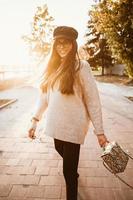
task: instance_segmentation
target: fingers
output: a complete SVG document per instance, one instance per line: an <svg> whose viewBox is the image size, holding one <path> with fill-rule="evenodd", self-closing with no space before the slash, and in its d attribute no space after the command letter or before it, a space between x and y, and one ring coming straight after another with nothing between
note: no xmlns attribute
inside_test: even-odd
<svg viewBox="0 0 133 200"><path fill-rule="evenodd" d="M36 138L35 133L35 131L32 127L32 129L30 129L28 133L30 133L28 135L31 139L35 139Z"/></svg>
<svg viewBox="0 0 133 200"><path fill-rule="evenodd" d="M99 139L99 142L101 146L105 145L107 141L107 139L106 138L103 138Z"/></svg>
<svg viewBox="0 0 133 200"><path fill-rule="evenodd" d="M106 137L105 135L99 135L98 138L98 140L100 147L105 147L108 142L109 144L109 142Z"/></svg>
<svg viewBox="0 0 133 200"><path fill-rule="evenodd" d="M101 140L100 145L101 147L105 147L105 146L107 142L105 140L104 142L102 141Z"/></svg>
<svg viewBox="0 0 133 200"><path fill-rule="evenodd" d="M110 142L108 140L102 141L102 139L99 143L101 147L105 147L107 144L108 143Z"/></svg>

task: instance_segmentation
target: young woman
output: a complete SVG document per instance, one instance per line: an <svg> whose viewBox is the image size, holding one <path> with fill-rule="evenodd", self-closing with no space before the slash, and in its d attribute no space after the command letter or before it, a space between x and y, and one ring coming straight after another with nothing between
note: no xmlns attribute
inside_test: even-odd
<svg viewBox="0 0 133 200"><path fill-rule="evenodd" d="M79 60L77 49L77 44L76 40L78 36L78 32L72 27L64 26L60 26L55 29L53 35L53 44L52 53L47 66L41 86L41 91L39 100L37 108L33 117L31 127L28 134L30 138L35 138L35 133L38 121L40 121L45 110L46 110L45 117L45 134L53 137L54 141L55 148L60 155L63 159L63 174L65 179L66 185L66 194L67 200L77 200L78 180L78 176L79 176L77 172L79 159L80 147L81 144L84 144L84 140L88 130L90 120L92 121L94 128L94 132L98 139L100 146L102 147L107 143L107 139L104 133L102 121L102 117L101 106L98 92L96 84L89 65L86 61Z"/></svg>

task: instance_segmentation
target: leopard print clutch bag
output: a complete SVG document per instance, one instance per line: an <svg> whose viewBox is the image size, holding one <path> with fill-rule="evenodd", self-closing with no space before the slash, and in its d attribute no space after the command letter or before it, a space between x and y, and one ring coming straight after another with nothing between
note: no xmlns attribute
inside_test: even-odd
<svg viewBox="0 0 133 200"><path fill-rule="evenodd" d="M121 181L132 189L133 189L133 186L130 185L119 176L116 174L124 172L124 170L125 170L129 160L129 158L133 159L133 157L132 157L125 152L117 142L110 142L112 143L108 143L105 147L102 155L101 156L102 160L103 158L103 164L106 168L108 170L113 174Z"/></svg>
<svg viewBox="0 0 133 200"><path fill-rule="evenodd" d="M101 156L104 162L104 165L105 163L114 174L124 172L125 169L127 165L129 158L129 157L123 150L117 142L114 142L110 143L106 146L102 155L103 156Z"/></svg>

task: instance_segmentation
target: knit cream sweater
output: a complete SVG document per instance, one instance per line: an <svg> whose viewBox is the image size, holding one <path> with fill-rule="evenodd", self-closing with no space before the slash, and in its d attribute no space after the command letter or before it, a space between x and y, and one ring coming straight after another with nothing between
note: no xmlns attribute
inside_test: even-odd
<svg viewBox="0 0 133 200"><path fill-rule="evenodd" d="M99 134L104 133L102 120L102 116L101 105L98 91L96 83L93 75L92 74L91 69L87 61L80 60L81 64L80 70L77 73L74 85L74 95L65 95L61 93L58 89L58 83L54 88L54 90L50 89L48 93L41 93L36 105L36 110L35 108L34 116L40 120L42 116L45 117L44 132L47 135L57 139L74 143L83 144L84 140L89 128L89 123L91 119L94 128L94 132L96 135ZM89 117L87 112L87 111L89 112ZM80 79L80 84L79 82Z"/></svg>

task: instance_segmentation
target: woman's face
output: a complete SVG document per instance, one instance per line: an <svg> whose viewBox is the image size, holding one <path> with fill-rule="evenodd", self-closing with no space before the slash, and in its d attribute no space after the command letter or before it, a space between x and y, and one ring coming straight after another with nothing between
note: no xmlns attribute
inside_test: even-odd
<svg viewBox="0 0 133 200"><path fill-rule="evenodd" d="M62 58L66 57L69 52L71 51L72 47L72 42L69 40L61 38L62 39L58 39L56 42L56 50L60 57Z"/></svg>

